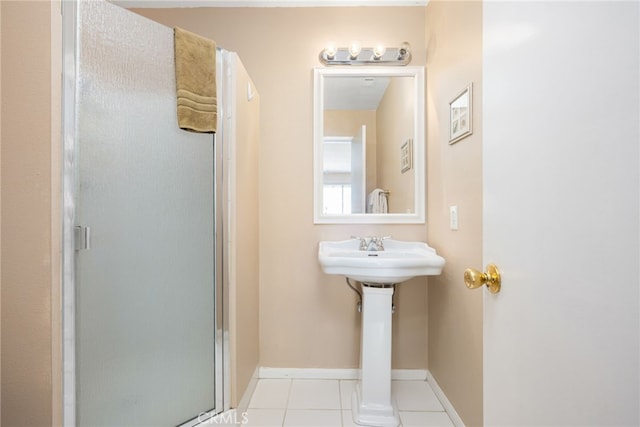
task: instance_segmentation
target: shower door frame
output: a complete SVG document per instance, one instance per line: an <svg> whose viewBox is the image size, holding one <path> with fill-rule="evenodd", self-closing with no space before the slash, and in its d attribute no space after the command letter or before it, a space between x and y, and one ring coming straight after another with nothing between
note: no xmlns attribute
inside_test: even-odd
<svg viewBox="0 0 640 427"><path fill-rule="evenodd" d="M76 225L77 185L79 181L78 172L78 150L76 138L76 87L78 20L77 1L62 1L62 151L61 155L62 173L62 302L62 405L63 426L68 427L76 427L76 320L75 316L76 306L75 300L76 282L76 247L74 229ZM226 202L223 197L224 180L224 151L223 146L224 120L220 120L217 134L213 135L214 141L215 169L214 195L215 207L215 265L214 296L215 342L214 346L215 394L215 406L212 411L193 414L194 418L181 426L194 426L230 408L229 307L228 276L227 272L228 262L224 255L224 227ZM218 105L218 117L225 117L224 105ZM222 71L223 67L217 66L218 81L223 78ZM223 96L227 89L223 87L221 92Z"/></svg>

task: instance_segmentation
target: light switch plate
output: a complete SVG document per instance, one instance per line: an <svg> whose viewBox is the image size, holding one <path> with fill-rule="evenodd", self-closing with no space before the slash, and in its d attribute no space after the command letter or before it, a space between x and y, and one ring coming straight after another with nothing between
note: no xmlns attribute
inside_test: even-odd
<svg viewBox="0 0 640 427"><path fill-rule="evenodd" d="M453 230L458 230L458 207L454 205L455 206L450 206L450 229Z"/></svg>

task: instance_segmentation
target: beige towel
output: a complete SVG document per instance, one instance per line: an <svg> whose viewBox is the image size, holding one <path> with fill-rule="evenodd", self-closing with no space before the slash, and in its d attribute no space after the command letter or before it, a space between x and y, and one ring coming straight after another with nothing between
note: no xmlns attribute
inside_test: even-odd
<svg viewBox="0 0 640 427"><path fill-rule="evenodd" d="M217 128L217 100L216 77L216 42L176 27L174 29L177 100L177 107L178 123L180 128L186 130L205 133L215 133Z"/></svg>

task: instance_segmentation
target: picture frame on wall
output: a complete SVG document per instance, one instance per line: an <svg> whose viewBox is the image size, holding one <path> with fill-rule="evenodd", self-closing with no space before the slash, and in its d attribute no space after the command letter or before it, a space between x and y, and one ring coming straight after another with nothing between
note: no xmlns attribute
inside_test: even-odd
<svg viewBox="0 0 640 427"><path fill-rule="evenodd" d="M472 134L472 83L471 83L458 93L449 103L450 120L449 137L449 144L453 144Z"/></svg>
<svg viewBox="0 0 640 427"><path fill-rule="evenodd" d="M412 168L412 139L408 139L401 145L401 153L400 157L401 163L401 173L404 173L408 171Z"/></svg>

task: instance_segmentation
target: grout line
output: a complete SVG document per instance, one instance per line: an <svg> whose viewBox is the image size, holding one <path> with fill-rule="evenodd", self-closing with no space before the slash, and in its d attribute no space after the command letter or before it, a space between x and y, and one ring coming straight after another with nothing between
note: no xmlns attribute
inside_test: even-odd
<svg viewBox="0 0 640 427"><path fill-rule="evenodd" d="M285 422L289 408L291 393L293 385L293 379L289 379L289 387L287 395L287 399L286 403L283 417L282 422L282 426L284 427Z"/></svg>
<svg viewBox="0 0 640 427"><path fill-rule="evenodd" d="M340 418L340 423L341 427L344 427L344 417L343 419L344 412L342 394L342 380L338 380L338 395L339 399L340 413L339 412Z"/></svg>

